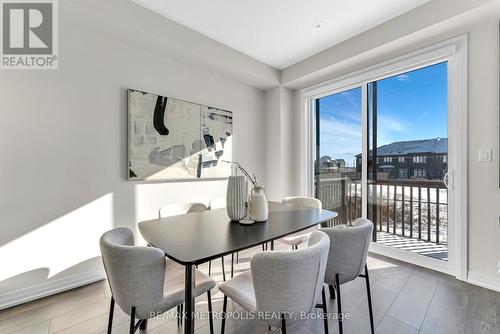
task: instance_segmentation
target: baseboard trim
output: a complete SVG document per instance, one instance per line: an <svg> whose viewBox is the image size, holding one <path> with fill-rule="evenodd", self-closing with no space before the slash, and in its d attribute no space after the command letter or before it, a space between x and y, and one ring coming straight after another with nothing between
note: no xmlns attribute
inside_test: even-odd
<svg viewBox="0 0 500 334"><path fill-rule="evenodd" d="M468 273L467 282L471 284L499 292L500 292L500 278L495 277L475 272L471 272L469 271Z"/></svg>
<svg viewBox="0 0 500 334"><path fill-rule="evenodd" d="M0 310L48 296L85 285L104 279L105 275L103 270L98 270L96 271L86 272L70 276L55 280L49 281L30 287L6 293L0 295Z"/></svg>

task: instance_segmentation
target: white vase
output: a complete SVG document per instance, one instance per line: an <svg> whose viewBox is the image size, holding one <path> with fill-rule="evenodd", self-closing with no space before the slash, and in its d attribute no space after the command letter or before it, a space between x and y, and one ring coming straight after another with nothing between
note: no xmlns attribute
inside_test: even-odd
<svg viewBox="0 0 500 334"><path fill-rule="evenodd" d="M226 196L226 207L227 213L229 217L232 221L238 221L242 219L246 216L246 204L248 193L247 181L245 176L230 176L228 179L227 191Z"/></svg>
<svg viewBox="0 0 500 334"><path fill-rule="evenodd" d="M267 199L265 193L265 188L261 186L257 186L252 189L251 193L250 206L250 219L256 222L264 222L268 220L268 206Z"/></svg>

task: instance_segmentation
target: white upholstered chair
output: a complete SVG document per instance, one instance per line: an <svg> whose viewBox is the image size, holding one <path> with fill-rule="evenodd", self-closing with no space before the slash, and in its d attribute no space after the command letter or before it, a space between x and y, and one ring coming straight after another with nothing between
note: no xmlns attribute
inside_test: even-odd
<svg viewBox="0 0 500 334"><path fill-rule="evenodd" d="M373 224L370 220L359 218L354 221L352 226L339 228L339 227L324 228L319 229L328 235L330 239L330 244L329 253L325 277L325 283L329 284L331 298L335 298L335 290L337 293L337 305L339 315L342 311L340 286L343 284L353 280L359 277L365 278L366 284L368 302L371 332L374 333L373 315L369 277L368 269L366 262L369 246L372 236ZM340 334L343 334L342 317L338 317L339 327Z"/></svg>
<svg viewBox="0 0 500 334"><path fill-rule="evenodd" d="M113 314L115 302L130 318L129 334L133 334L139 329L146 329L148 319L161 314L177 306L181 305L184 301L184 267L165 257L164 251L153 247L134 246L134 237L132 231L126 228L116 228L103 234L100 240L100 245L103 263L112 294L110 308L107 334L112 332ZM194 297L207 293L209 312L210 333L213 333L213 325L211 295L210 290L216 286L215 281L196 269ZM136 324L135 319L139 319Z"/></svg>
<svg viewBox="0 0 500 334"><path fill-rule="evenodd" d="M286 321L296 319L285 319L288 314L299 315L303 312L310 313L317 307L322 308L325 315L324 319L325 333L328 333L328 321L324 286L323 282L330 243L327 235L320 231L313 231L309 240L309 247L295 251L268 251L255 254L250 263L250 270L243 273L219 285L219 290L224 294L221 333L225 332L225 317L228 297L237 303L249 312L253 312L257 315L268 314L279 314L281 320L276 320L276 317L261 319L271 326L281 326L282 333L286 333Z"/></svg>
<svg viewBox="0 0 500 334"><path fill-rule="evenodd" d="M205 204L201 203L175 203L169 204L164 206L159 209L159 218L168 217L194 212L201 212L209 209Z"/></svg>
<svg viewBox="0 0 500 334"><path fill-rule="evenodd" d="M319 211L322 207L321 201L315 198L307 197L287 197L282 200L283 203L293 204L305 207L319 209ZM308 241L311 232L300 232L280 239L278 239L282 242L292 247L292 249L298 249L299 245Z"/></svg>

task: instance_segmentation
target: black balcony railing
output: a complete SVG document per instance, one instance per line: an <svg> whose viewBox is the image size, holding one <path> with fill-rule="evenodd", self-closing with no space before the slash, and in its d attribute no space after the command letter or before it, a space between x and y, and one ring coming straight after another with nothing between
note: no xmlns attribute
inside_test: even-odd
<svg viewBox="0 0 500 334"><path fill-rule="evenodd" d="M395 180L387 179L368 184L368 217L374 222L377 231L421 240L441 244L447 244L447 189L442 181L412 180ZM362 215L362 204L361 181L344 178L325 178L320 180L317 192L318 197L322 202L324 208L338 212L338 217L333 220L332 224L349 224Z"/></svg>

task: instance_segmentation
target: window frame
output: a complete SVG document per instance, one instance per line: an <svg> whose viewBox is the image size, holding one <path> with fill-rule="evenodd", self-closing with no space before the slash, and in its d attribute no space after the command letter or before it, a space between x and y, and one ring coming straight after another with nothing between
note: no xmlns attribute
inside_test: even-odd
<svg viewBox="0 0 500 334"><path fill-rule="evenodd" d="M414 168L413 172L413 176L416 177L426 177L426 169L424 168Z"/></svg>
<svg viewBox="0 0 500 334"><path fill-rule="evenodd" d="M427 156L417 155L419 156L413 156L413 163L417 163L422 164L427 162Z"/></svg>

